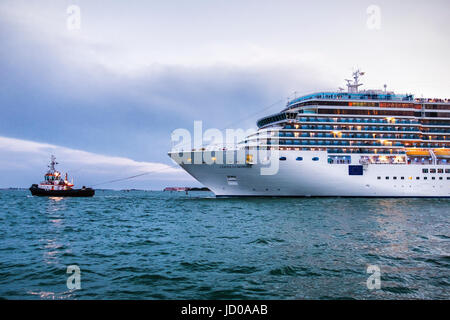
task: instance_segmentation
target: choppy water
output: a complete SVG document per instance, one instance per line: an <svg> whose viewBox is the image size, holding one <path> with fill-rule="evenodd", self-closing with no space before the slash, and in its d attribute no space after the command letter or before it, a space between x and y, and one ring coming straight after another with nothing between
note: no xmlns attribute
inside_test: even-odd
<svg viewBox="0 0 450 320"><path fill-rule="evenodd" d="M74 198L54 199L32 197L25 191L0 191L0 298L16 299L248 299L351 298L374 299L423 298L450 299L450 200L441 199L347 199L343 198L303 199L214 199L210 193L198 192L193 194L136 191L128 192L100 191L91 199ZM381 289L370 291L366 285L368 264L380 266L381 272ZM81 270L81 290L67 290L67 265L78 265Z"/></svg>

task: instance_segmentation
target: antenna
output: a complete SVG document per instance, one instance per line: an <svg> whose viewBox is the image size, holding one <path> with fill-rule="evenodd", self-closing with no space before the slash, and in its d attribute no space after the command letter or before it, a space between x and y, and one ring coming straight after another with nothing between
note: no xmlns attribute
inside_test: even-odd
<svg viewBox="0 0 450 320"><path fill-rule="evenodd" d="M363 85L361 84L359 84L359 77L364 75L364 72L361 72L358 68L353 74L354 81L354 85L357 86ZM355 88L358 89L358 87Z"/></svg>
<svg viewBox="0 0 450 320"><path fill-rule="evenodd" d="M384 84L384 90L386 94L387 91L387 84Z"/></svg>
<svg viewBox="0 0 450 320"><path fill-rule="evenodd" d="M56 171L55 166L56 164L57 166L58 162L56 162L56 157L53 155L51 155L51 161L49 165L48 164L49 169L49 173L54 173Z"/></svg>
<svg viewBox="0 0 450 320"><path fill-rule="evenodd" d="M364 84L360 83L359 82L360 76L362 76L366 73L364 72L363 72L358 69L354 72L353 73L353 82L352 84L352 80L346 79L344 80L347 82L348 92L351 93L357 93L360 86Z"/></svg>

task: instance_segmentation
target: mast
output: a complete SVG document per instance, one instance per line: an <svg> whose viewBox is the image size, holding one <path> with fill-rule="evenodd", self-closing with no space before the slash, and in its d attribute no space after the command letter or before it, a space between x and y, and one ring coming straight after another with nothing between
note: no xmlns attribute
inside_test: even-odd
<svg viewBox="0 0 450 320"><path fill-rule="evenodd" d="M59 164L58 163L57 161L56 163L56 157L53 155L51 155L51 161L49 165L48 164L49 169L48 173L51 173L52 174L56 172L55 165Z"/></svg>
<svg viewBox="0 0 450 320"><path fill-rule="evenodd" d="M359 83L359 80L360 76L364 76L362 75L366 74L358 69L354 72L353 73L353 82L352 84L352 80L346 79L345 78L346 83L347 81L348 93L357 93L358 91L359 86L364 85L361 83Z"/></svg>

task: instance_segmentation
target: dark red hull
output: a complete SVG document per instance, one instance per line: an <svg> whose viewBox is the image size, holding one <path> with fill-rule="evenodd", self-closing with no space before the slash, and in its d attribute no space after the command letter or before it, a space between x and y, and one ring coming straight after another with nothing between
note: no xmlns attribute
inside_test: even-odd
<svg viewBox="0 0 450 320"><path fill-rule="evenodd" d="M33 196L38 196L61 197L90 197L94 196L95 192L95 190L91 188L76 189L66 190L45 190L40 188L35 185L34 185L29 188L30 191Z"/></svg>

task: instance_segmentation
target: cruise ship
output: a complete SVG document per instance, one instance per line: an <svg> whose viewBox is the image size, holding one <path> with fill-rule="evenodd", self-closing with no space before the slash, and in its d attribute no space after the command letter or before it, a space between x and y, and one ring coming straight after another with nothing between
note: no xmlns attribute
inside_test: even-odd
<svg viewBox="0 0 450 320"><path fill-rule="evenodd" d="M168 153L184 170L215 193L217 197L243 196L334 197L450 197L450 100L417 98L410 94L398 94L385 90L360 90L360 80L364 73L358 70L353 73L353 79L347 80L347 91L341 88L335 92L319 92L297 97L289 101L284 109L277 113L262 118L257 121L258 130L233 147L215 147L208 146L195 149L173 149Z"/></svg>

